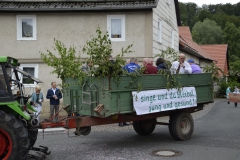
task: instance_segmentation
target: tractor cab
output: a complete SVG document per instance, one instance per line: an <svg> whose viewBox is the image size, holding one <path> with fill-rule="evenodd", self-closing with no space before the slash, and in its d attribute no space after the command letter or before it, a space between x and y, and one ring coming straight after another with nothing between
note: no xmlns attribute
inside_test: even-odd
<svg viewBox="0 0 240 160"><path fill-rule="evenodd" d="M16 99L19 103L21 107L22 106L26 103L28 99L28 95L26 95L25 91L24 86L21 82L20 77L28 78L29 80L34 81L37 83L41 83L42 81L34 77L28 73L20 69L19 66L18 60L15 59L11 57L6 57L0 56L0 103L3 102L9 102L16 101ZM12 89L17 90L17 92L16 93L12 93Z"/></svg>
<svg viewBox="0 0 240 160"><path fill-rule="evenodd" d="M0 60L0 102L6 102L13 101L13 97L11 89L11 85L12 85L10 82L11 70L12 69L6 66L6 61L5 63L1 61L1 58Z"/></svg>

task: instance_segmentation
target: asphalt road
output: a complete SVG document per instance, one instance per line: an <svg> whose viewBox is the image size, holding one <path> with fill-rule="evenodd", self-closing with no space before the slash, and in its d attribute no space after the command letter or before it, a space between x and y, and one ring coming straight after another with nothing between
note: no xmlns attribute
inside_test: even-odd
<svg viewBox="0 0 240 160"><path fill-rule="evenodd" d="M240 104L236 109L233 104L228 105L225 100L220 100L218 103L214 104L210 111L194 121L195 126L193 135L191 139L187 141L176 141L169 134L167 126L158 126L150 136L140 136L135 133L131 126L125 127L118 127L117 124L93 127L92 132L87 136L83 136L68 138L66 131L62 132L51 132L46 134L43 140L41 132L35 145L43 145L48 146L52 153L47 158L47 160L131 160L192 160L240 160ZM173 157L166 157L154 156L149 153L155 150L176 150L182 152L182 155ZM74 136L71 132L70 136Z"/></svg>

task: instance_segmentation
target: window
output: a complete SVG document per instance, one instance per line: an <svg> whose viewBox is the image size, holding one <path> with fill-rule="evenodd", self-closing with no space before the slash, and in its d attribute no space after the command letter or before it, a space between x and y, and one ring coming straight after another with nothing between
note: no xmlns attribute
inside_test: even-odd
<svg viewBox="0 0 240 160"><path fill-rule="evenodd" d="M171 36L171 48L174 48L174 42L175 38L174 40L175 35L175 31L173 30L172 29Z"/></svg>
<svg viewBox="0 0 240 160"><path fill-rule="evenodd" d="M111 40L112 41L125 41L125 15L108 15L107 18L107 24L109 37Z"/></svg>
<svg viewBox="0 0 240 160"><path fill-rule="evenodd" d="M36 16L30 15L22 16L24 15L18 15L17 18L17 40L36 40Z"/></svg>
<svg viewBox="0 0 240 160"><path fill-rule="evenodd" d="M20 66L20 70L21 69L26 72L37 78L38 78L38 64L21 64ZM36 84L33 80L21 74L21 75L18 76L21 78L21 82L25 85L30 86L35 86Z"/></svg>
<svg viewBox="0 0 240 160"><path fill-rule="evenodd" d="M162 43L162 20L160 19L158 19L158 42L161 43Z"/></svg>

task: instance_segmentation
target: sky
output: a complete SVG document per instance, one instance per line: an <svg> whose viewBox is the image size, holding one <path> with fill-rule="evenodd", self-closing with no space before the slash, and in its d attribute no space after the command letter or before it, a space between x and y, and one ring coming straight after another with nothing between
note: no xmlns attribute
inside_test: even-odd
<svg viewBox="0 0 240 160"><path fill-rule="evenodd" d="M202 7L203 4L208 4L206 5L213 4L220 4L220 3L224 4L228 3L235 4L239 2L240 2L240 0L179 0L177 1L185 3L190 2L192 2L196 4L200 7Z"/></svg>

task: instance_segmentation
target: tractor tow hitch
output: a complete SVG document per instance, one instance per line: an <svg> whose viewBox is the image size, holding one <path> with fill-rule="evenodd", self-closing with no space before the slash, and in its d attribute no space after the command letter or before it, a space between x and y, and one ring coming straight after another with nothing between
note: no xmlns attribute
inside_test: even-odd
<svg viewBox="0 0 240 160"><path fill-rule="evenodd" d="M37 151L36 152L32 154L28 154L28 158L34 159L37 160L44 160L46 159L46 155L50 155L51 153L51 151L48 151L48 147L39 145L39 147L33 147L29 150L33 151Z"/></svg>

